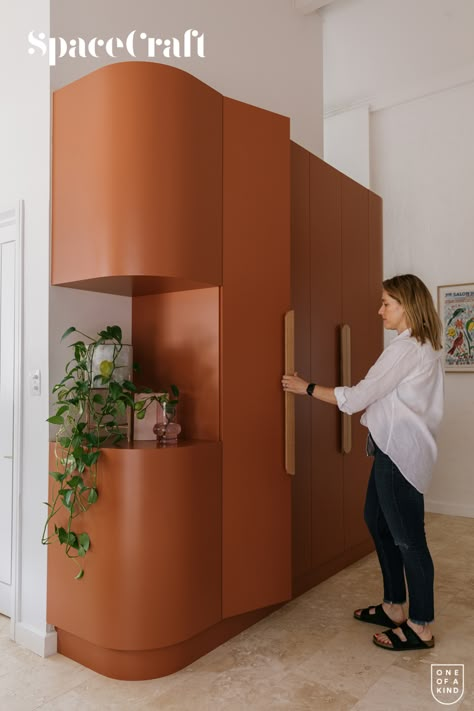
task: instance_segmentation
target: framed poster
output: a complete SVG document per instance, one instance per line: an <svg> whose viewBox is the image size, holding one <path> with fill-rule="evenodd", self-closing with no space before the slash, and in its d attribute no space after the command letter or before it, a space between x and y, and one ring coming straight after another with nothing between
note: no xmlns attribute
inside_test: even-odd
<svg viewBox="0 0 474 711"><path fill-rule="evenodd" d="M444 366L446 372L474 372L474 283L468 284L446 285L438 286L438 311L443 327Z"/></svg>

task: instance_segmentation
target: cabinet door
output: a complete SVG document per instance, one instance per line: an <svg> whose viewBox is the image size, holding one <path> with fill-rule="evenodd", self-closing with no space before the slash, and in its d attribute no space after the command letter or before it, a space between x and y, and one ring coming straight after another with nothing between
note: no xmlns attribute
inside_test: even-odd
<svg viewBox="0 0 474 711"><path fill-rule="evenodd" d="M315 156L310 156L311 291L311 381L330 386L340 384L339 341L342 308L341 249L341 185L340 174ZM343 463L340 451L340 415L337 408L315 400L311 405L312 409L312 559L313 567L317 567L343 553L344 547L343 502Z"/></svg>
<svg viewBox="0 0 474 711"><path fill-rule="evenodd" d="M363 378L372 364L371 353L368 347L370 330L369 325L374 319L373 308L369 295L369 191L346 176L341 175L342 291L342 320L351 326L351 372L353 385ZM349 549L365 541L369 536L363 515L366 487L372 461L365 455L365 443L368 430L360 424L361 413L357 413L352 416L352 448L350 453L344 455L344 514L345 548Z"/></svg>
<svg viewBox="0 0 474 711"><path fill-rule="evenodd" d="M284 367L284 313L290 309L290 158L289 119L230 99L224 99L223 283L221 309L222 338L221 350L223 466L223 616L228 617L289 599L291 595L291 480L284 468L284 399L281 387L281 378Z"/></svg>
<svg viewBox="0 0 474 711"><path fill-rule="evenodd" d="M310 310L311 292L310 233L309 183L310 177L310 152L292 142L291 147L291 223L292 307L295 312L295 365L298 372L304 377L310 377L311 367L311 314ZM295 397L295 449L296 455L295 468L296 474L292 480L292 559L294 580L310 570L312 562L311 553L311 493L312 489L311 472L312 442L311 422L312 404L309 398Z"/></svg>

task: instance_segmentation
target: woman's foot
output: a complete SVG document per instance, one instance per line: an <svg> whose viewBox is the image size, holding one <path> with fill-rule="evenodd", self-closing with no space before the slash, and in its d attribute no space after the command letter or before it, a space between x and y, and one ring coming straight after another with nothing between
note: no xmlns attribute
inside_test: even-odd
<svg viewBox="0 0 474 711"><path fill-rule="evenodd" d="M391 620L395 623L401 623L406 620L406 616L402 605L394 604L383 602L382 605L382 609ZM358 609L354 611L354 617L360 617L362 609ZM369 614L375 615L376 610L375 607L369 608Z"/></svg>
<svg viewBox="0 0 474 711"><path fill-rule="evenodd" d="M422 640L425 642L429 642L433 637L431 629L429 624L423 625L419 625L408 619L407 624L418 636ZM392 643L385 633L376 633L374 636L378 643L388 647L393 647ZM406 642L407 639L403 631L399 626L391 631L397 635L401 641Z"/></svg>

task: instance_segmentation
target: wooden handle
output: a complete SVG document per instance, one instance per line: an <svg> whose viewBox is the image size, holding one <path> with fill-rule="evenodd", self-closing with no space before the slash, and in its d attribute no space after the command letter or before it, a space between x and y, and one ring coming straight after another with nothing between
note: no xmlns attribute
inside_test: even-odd
<svg viewBox="0 0 474 711"><path fill-rule="evenodd" d="M341 326L340 337L341 369L341 385L346 386L351 386L351 331L349 325L345 324ZM346 413L342 413L341 442L341 449L344 454L350 453L352 446L352 426L351 416Z"/></svg>
<svg viewBox="0 0 474 711"><path fill-rule="evenodd" d="M285 466L286 472L290 475L295 475L295 409L294 394L285 392ZM285 317L285 374L289 375L293 375L295 371L294 352L294 310L286 312Z"/></svg>

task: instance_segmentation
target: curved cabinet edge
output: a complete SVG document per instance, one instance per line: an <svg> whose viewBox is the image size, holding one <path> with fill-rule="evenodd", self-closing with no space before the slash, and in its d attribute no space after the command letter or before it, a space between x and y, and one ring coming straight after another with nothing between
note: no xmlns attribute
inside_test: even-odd
<svg viewBox="0 0 474 711"><path fill-rule="evenodd" d="M155 444L139 442L136 448L104 449L98 473L99 499L89 511L74 519L74 530L89 532L91 547L84 561L84 578L75 581L75 568L57 542L48 547L48 622L92 645L119 650L151 650L181 643L221 620L221 442L201 442L187 443L174 448L157 449Z"/></svg>
<svg viewBox="0 0 474 711"><path fill-rule="evenodd" d="M105 648L97 646L63 630L58 628L58 652L103 675L114 679L134 681L152 679L162 677L178 671L209 652L279 608L281 604L250 612L233 618L223 620L190 639L166 648L146 650L121 650Z"/></svg>

